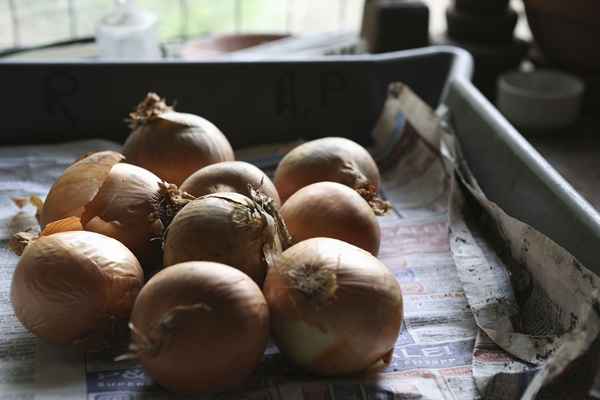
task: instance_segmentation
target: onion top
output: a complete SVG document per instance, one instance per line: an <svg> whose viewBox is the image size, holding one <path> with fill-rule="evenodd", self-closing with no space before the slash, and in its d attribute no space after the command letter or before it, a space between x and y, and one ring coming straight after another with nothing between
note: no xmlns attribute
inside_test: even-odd
<svg viewBox="0 0 600 400"><path fill-rule="evenodd" d="M154 93L149 93L130 116L132 132L124 144L123 153L129 162L144 167L157 175L162 179L178 186L189 176L202 167L219 162L234 160L234 155L231 145L221 131L209 121L199 116L192 114L176 112Z"/></svg>

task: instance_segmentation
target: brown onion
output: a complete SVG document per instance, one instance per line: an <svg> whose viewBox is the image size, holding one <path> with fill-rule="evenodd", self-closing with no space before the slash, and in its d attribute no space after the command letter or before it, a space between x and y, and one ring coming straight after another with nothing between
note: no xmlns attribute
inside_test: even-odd
<svg viewBox="0 0 600 400"><path fill-rule="evenodd" d="M25 249L13 275L11 289L11 299L17 319L35 335L51 342L64 344L94 342L105 339L106 335L110 335L114 320L128 318L135 299L143 284L143 274L140 264L131 251L117 240L92 232L75 231L57 233L40 237L29 244Z"/></svg>
<svg viewBox="0 0 600 400"><path fill-rule="evenodd" d="M260 285L263 281L267 270L275 258L289 242L287 231L277 212L271 205L271 200L256 192L252 192L252 199L237 193L220 193L207 195L191 201L176 214L166 231L163 244L164 258L164 265L168 266L187 261L211 261L230 265L246 273Z"/></svg>
<svg viewBox="0 0 600 400"><path fill-rule="evenodd" d="M341 183L358 191L371 205L377 214L384 214L388 209L390 205L376 196L380 186L380 177L377 165L366 149L358 144L348 139L339 137L327 137L304 143L291 150L280 162L275 172L274 182L283 203L294 193L303 187L316 182L329 181Z"/></svg>
<svg viewBox="0 0 600 400"><path fill-rule="evenodd" d="M160 178L143 168L122 162L124 156L115 152L107 151L92 154L80 160L65 170L64 174L52 186L41 211L41 224L43 228L49 223L72 216L79 217L83 229L107 235L120 241L133 251L143 264L149 264L160 258L160 242L151 240L161 235L162 226L155 209L155 204L160 193Z"/></svg>
<svg viewBox="0 0 600 400"><path fill-rule="evenodd" d="M176 112L157 95L153 93L149 93L143 102L138 105L136 111L130 114L133 131L124 144L123 153L129 162L144 167L157 175L164 180L174 184L179 185L190 175L204 166L224 161L231 161L235 159L230 143L218 128L209 121L196 115Z"/></svg>
<svg viewBox="0 0 600 400"><path fill-rule="evenodd" d="M335 239L325 238L313 238L299 243L286 250L275 266L269 270L263 289L270 311L272 333L279 350L296 364L311 372L325 376L356 373L390 362L403 319L403 302L399 285L391 271L371 254L357 247Z"/></svg>
<svg viewBox="0 0 600 400"><path fill-rule="evenodd" d="M346 186L335 182L319 182L304 187L296 192L285 202L280 211L281 215L284 220L291 235L296 242L315 237L327 237L339 239L364 249L374 255L378 254L380 243L380 229L377 218L369 205L357 192Z"/></svg>
<svg viewBox="0 0 600 400"><path fill-rule="evenodd" d="M169 267L159 272L144 286L137 299L131 316L132 342L131 346L132 356L140 360L145 370L161 385L175 392L192 393L221 391L242 384L261 362L267 343L269 330L268 307L259 287L245 274L226 265L207 262L188 262Z"/></svg>
<svg viewBox="0 0 600 400"><path fill-rule="evenodd" d="M250 188L260 191L273 200L275 207L279 208L280 204L279 195L272 181L257 167L249 163L241 161L228 161L210 165L203 168L190 175L181 185L179 189L194 196L199 197L204 195L222 192L233 192L242 194L248 197L250 196Z"/></svg>

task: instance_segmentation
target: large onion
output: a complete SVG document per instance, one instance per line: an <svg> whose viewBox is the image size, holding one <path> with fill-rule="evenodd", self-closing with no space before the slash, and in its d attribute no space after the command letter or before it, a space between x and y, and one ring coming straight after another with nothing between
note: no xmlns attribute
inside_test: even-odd
<svg viewBox="0 0 600 400"><path fill-rule="evenodd" d="M190 176L181 184L180 189L194 196L199 197L208 194L223 192L233 192L242 194L248 197L251 195L250 188L253 188L263 193L267 196L273 199L275 207L279 208L280 204L279 195L272 181L257 167L249 163L241 161L229 161L207 166L197 171Z"/></svg>
<svg viewBox="0 0 600 400"><path fill-rule="evenodd" d="M237 193L220 193L207 195L191 201L177 213L166 231L163 247L164 253L164 265L167 266L187 261L210 261L223 263L239 269L247 274L259 284L263 282L266 272L273 260L287 245L288 240L287 231L277 212L271 205L271 200L254 191L252 199Z"/></svg>
<svg viewBox="0 0 600 400"><path fill-rule="evenodd" d="M327 376L360 372L390 361L400 329L403 316L403 304L400 288L394 276L387 267L366 251L336 239L324 238L313 238L296 244L285 251L275 267L269 270L263 289L270 311L272 332L277 345L283 354L295 363L311 372Z"/></svg>
<svg viewBox="0 0 600 400"><path fill-rule="evenodd" d="M160 243L151 239L161 236L162 225L155 210L156 199L160 192L160 178L143 168L122 162L123 156L117 152L106 151L92 154L80 160L65 170L64 174L52 186L41 211L41 221L42 228L51 222L72 216L80 217L83 229L104 234L120 241L133 251L144 265L149 264L160 258Z"/></svg>
<svg viewBox="0 0 600 400"><path fill-rule="evenodd" d="M217 127L209 121L196 115L176 112L154 93L149 93L143 102L138 105L136 111L130 114L133 131L124 144L123 153L129 162L144 167L170 183L180 185L186 178L197 170L207 165L225 161L235 160L231 146L225 137Z"/></svg>
<svg viewBox="0 0 600 400"><path fill-rule="evenodd" d="M294 193L303 187L316 182L329 181L341 183L358 191L371 205L377 214L387 212L389 205L377 197L380 184L380 176L376 163L366 149L351 140L339 137L328 137L304 143L291 150L280 162L275 173L274 182L283 203Z"/></svg>
<svg viewBox="0 0 600 400"><path fill-rule="evenodd" d="M370 206L357 192L346 186L335 182L319 182L304 187L296 192L286 201L280 211L290 233L295 241L302 241L309 238L318 237L327 237L339 239L359 247L375 255L378 254L380 242L380 228L376 217Z"/></svg>
<svg viewBox="0 0 600 400"><path fill-rule="evenodd" d="M172 266L161 271L146 284L138 296L132 313L130 326L133 332L131 349L134 356L138 358L149 375L166 388L178 392L191 393L220 391L240 385L254 370L261 360L267 343L269 328L267 304L259 288L249 277L237 270L225 265L206 262L189 262Z"/></svg>
<svg viewBox="0 0 600 400"><path fill-rule="evenodd" d="M34 334L51 342L65 344L82 342L95 344L111 333L115 319L127 319L129 315L136 297L143 284L143 272L135 256L122 244L116 240L93 232L75 231L52 234L36 239L27 246L17 266L12 279L11 298L16 316L26 328Z"/></svg>

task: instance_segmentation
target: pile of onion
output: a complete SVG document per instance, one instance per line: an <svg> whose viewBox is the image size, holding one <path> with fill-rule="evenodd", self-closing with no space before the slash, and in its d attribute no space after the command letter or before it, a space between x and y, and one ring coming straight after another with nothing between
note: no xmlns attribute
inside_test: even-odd
<svg viewBox="0 0 600 400"><path fill-rule="evenodd" d="M224 192L229 192L240 193L250 198L252 189L257 190L272 199L275 207L279 209L280 203L280 199L277 191L274 185L268 176L254 165L241 161L227 161L207 166L197 171L187 178L180 186L180 190L188 193L193 196L198 197L209 194Z"/></svg>
<svg viewBox="0 0 600 400"><path fill-rule="evenodd" d="M378 254L380 243L380 229L377 218L369 205L357 192L346 186L335 182L318 182L304 187L293 194L284 204L280 212L292 237L297 242L316 237L328 237L338 239L354 245L367 251L374 255Z"/></svg>
<svg viewBox="0 0 600 400"><path fill-rule="evenodd" d="M41 210L40 221L42 228L48 224L69 217L79 217L81 225L84 230L100 233L114 238L120 241L133 251L143 265L151 264L160 258L160 242L152 239L160 237L162 226L155 209L156 199L160 192L160 178L143 168L122 162L124 158L121 154L111 151L104 151L91 154L81 159L69 167L51 188Z"/></svg>
<svg viewBox="0 0 600 400"><path fill-rule="evenodd" d="M311 372L326 376L351 374L382 366L390 362L400 330L403 314L403 302L399 285L391 271L371 254L357 247L335 239L327 238L313 238L299 243L286 250L278 261L276 266L270 269L263 287L263 291L269 305L272 334L281 352L297 365Z"/></svg>
<svg viewBox="0 0 600 400"><path fill-rule="evenodd" d="M378 197L377 193L380 186L380 175L377 165L367 150L358 144L348 139L339 137L328 137L310 141L298 146L285 155L276 169L274 180L275 185L283 202L287 200L290 196L303 187L313 183L324 181L338 182L358 191L369 203L377 215L384 214L390 208L389 204Z"/></svg>
<svg viewBox="0 0 600 400"><path fill-rule="evenodd" d="M137 299L132 313L130 326L132 333L131 356L138 358L149 375L165 388L182 393L193 393L221 391L242 384L258 365L266 348L269 331L268 307L259 287L246 275L235 269L225 265L207 262L188 262L169 267L159 272L144 286Z"/></svg>
<svg viewBox="0 0 600 400"><path fill-rule="evenodd" d="M128 318L137 295L143 284L143 270L133 253L117 240L93 232L73 231L44 235L27 245L13 275L10 295L16 317L32 333L53 343L66 344L78 343L94 347L109 339L116 321Z"/></svg>
<svg viewBox="0 0 600 400"><path fill-rule="evenodd" d="M290 239L284 224L269 198L253 190L250 198L238 193L219 193L207 195L190 201L177 213L165 232L163 245L164 257L164 265L168 266L187 261L212 261L234 266L248 275L260 285L263 281L267 270L281 251L288 246Z"/></svg>
<svg viewBox="0 0 600 400"><path fill-rule="evenodd" d="M179 186L187 177L202 167L219 162L234 160L234 155L231 145L221 131L209 121L199 116L192 114L176 112L169 106L156 93L149 93L130 116L132 132L124 144L123 153L128 161L147 169L166 181Z"/></svg>

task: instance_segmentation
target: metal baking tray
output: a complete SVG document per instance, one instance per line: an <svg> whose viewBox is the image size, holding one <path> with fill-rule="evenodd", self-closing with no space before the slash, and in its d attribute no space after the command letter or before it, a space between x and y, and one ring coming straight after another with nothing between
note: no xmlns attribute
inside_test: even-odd
<svg viewBox="0 0 600 400"><path fill-rule="evenodd" d="M289 58L265 61L127 63L69 62L0 62L0 85L5 93L0 99L3 127L0 137L0 145L43 143L98 137L122 142L129 132L124 121L132 107L149 91L155 91L179 104L178 110L203 115L221 127L235 147L336 135L345 136L366 144L384 102L388 82L403 81L434 108L444 106L450 110L451 121L466 158L484 191L507 212L545 233L570 251L589 268L600 274L600 264L597 255L600 244L600 216L529 144L471 84L472 60L468 53L455 47L436 46L427 48L377 55L331 56L301 60Z"/></svg>

